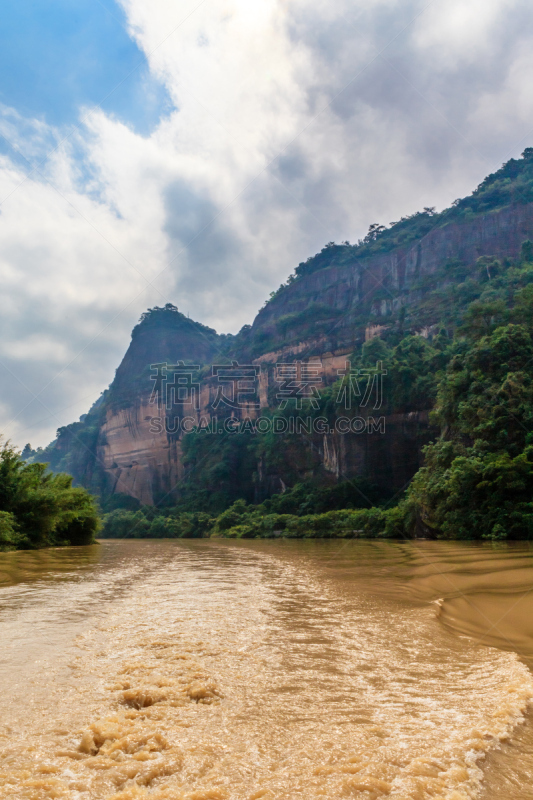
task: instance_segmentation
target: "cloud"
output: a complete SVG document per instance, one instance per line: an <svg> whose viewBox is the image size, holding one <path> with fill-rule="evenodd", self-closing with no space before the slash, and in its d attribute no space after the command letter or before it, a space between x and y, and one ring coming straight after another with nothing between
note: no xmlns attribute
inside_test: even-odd
<svg viewBox="0 0 533 800"><path fill-rule="evenodd" d="M119 119L112 108L79 107L80 127L73 131L26 116L21 108L2 109L0 132L5 138L0 157L0 279L2 290L0 373L0 427L18 443L46 444L58 426L76 419L108 384L128 344L130 330L146 307L171 301L195 318L226 333L251 320L267 296L300 262L331 240L357 240L373 222L387 223L427 205L442 207L469 191L510 156L516 156L533 139L532 37L533 7L524 0L290 0L187 0L177 5L169 0L122 0L129 37L144 54L153 84L161 84L171 99L170 110L144 135Z"/></svg>

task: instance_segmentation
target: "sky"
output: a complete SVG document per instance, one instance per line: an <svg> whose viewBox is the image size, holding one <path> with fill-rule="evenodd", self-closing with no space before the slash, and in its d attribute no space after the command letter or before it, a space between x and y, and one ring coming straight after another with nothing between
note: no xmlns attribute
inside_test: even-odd
<svg viewBox="0 0 533 800"><path fill-rule="evenodd" d="M192 317L227 334L252 321L267 297L299 264L330 241L357 241L373 222L385 224L429 205L441 209L473 190L486 175L533 144L533 6L529 0L121 0L4 0L0 33L0 432L18 445L46 446L58 428L79 418L111 382L140 315L146 308L171 302Z"/></svg>

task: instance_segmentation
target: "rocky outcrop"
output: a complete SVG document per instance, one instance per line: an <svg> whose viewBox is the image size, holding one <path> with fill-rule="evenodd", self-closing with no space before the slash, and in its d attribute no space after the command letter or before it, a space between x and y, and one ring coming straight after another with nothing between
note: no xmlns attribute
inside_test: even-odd
<svg viewBox="0 0 533 800"><path fill-rule="evenodd" d="M187 472L182 450L184 417L204 427L217 418L216 399L219 387L211 375L210 364L226 360L258 366L260 409L250 407L233 411L234 418L256 417L271 405L276 393L275 364L281 362L320 360L324 385L335 381L355 346L385 332L400 307L416 309L422 296L447 280L447 265L452 259L472 268L481 255L516 258L525 239L533 239L533 203L507 207L436 226L417 241L384 252L329 265L294 280L274 297L258 314L253 324L236 337L219 337L216 332L185 317L171 306L148 313L133 332L132 341L101 408L88 417L93 426L98 419L94 460L77 479L82 483L99 470L101 493L130 495L146 505L180 497L180 487ZM361 475L392 491L400 491L421 465L421 446L429 436L428 413L390 415L384 420L385 430L352 431L342 435L333 430L313 431L301 435L299 448L286 449L288 463L274 468L259 458L254 479L258 497L281 489L287 479L284 467L300 480L315 478L332 482ZM199 408L189 407L175 396L170 409L154 394L156 365L181 363L201 368L198 373ZM425 336L439 320L428 312L416 331ZM62 452L69 449L60 435L56 448Z"/></svg>
<svg viewBox="0 0 533 800"><path fill-rule="evenodd" d="M346 264L327 267L289 285L259 312L252 326L251 337L263 331L277 332L276 324L281 319L300 314L311 308L331 308L331 320L335 321L334 337L350 343L350 329L354 319L364 313L385 317L400 306L416 303L420 296L416 287L422 278L429 279L449 261L453 259L472 266L481 255L516 258L524 241L533 238L533 203L508 207L481 215L477 215L435 228L422 238L407 247L401 247L360 260L356 258Z"/></svg>
<svg viewBox="0 0 533 800"><path fill-rule="evenodd" d="M112 494L116 493L127 494L137 499L143 504L152 505L178 485L184 471L180 456L180 443L172 440L169 436L153 431L151 423L155 411L148 398L141 398L138 402L125 409L108 408L103 422L97 447L97 457L106 476L107 491Z"/></svg>

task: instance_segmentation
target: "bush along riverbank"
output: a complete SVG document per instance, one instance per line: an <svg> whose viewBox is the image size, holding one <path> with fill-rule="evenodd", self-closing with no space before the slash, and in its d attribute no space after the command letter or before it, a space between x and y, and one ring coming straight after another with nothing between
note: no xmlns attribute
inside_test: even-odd
<svg viewBox="0 0 533 800"><path fill-rule="evenodd" d="M85 489L72 487L72 476L64 474L53 474L47 470L47 465L40 463L25 463L18 452L7 442L0 447L0 551L20 549L35 549L43 547L92 544L101 525L95 500Z"/></svg>

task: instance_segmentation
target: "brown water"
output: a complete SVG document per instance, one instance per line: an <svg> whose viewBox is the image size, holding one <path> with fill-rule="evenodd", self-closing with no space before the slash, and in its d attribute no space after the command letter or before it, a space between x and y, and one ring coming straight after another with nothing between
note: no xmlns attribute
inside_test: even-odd
<svg viewBox="0 0 533 800"><path fill-rule="evenodd" d="M533 695L533 593L533 551L527 546L354 542L229 542L216 541L108 542L89 548L0 555L0 750L0 797L30 800L53 798L131 800L287 800L400 798L404 800L533 799L533 725L526 709Z"/></svg>

